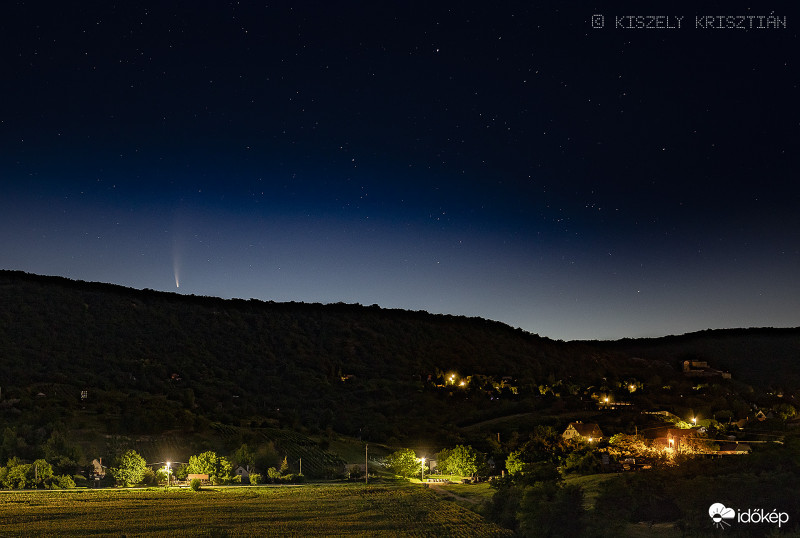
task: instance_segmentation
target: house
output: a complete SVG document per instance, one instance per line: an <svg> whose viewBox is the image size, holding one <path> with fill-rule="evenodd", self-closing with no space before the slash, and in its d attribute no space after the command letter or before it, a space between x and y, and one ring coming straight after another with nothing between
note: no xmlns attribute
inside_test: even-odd
<svg viewBox="0 0 800 538"><path fill-rule="evenodd" d="M685 450L691 450L692 441L696 436L696 431L693 429L668 428L665 433L662 429L662 434L654 440L654 448L669 449L674 450L679 452Z"/></svg>
<svg viewBox="0 0 800 538"><path fill-rule="evenodd" d="M724 372L710 367L707 361L693 361L687 360L683 362L683 374L687 377L706 377L704 378L720 376L724 379L731 379L731 374L728 372Z"/></svg>
<svg viewBox="0 0 800 538"><path fill-rule="evenodd" d="M240 465L234 469L235 474L241 477L241 482L245 483L249 481L249 477L252 471L249 465L244 466Z"/></svg>
<svg viewBox="0 0 800 538"><path fill-rule="evenodd" d="M192 480L197 479L201 481L201 483L206 484L209 482L209 475L207 474L188 474L186 481L190 484Z"/></svg>
<svg viewBox="0 0 800 538"><path fill-rule="evenodd" d="M106 473L106 467L102 465L102 458L96 458L98 459L93 459L90 468L90 479L99 480L105 477Z"/></svg>
<svg viewBox="0 0 800 538"><path fill-rule="evenodd" d="M603 436L601 429L596 423L583 423L579 421L570 423L562 434L562 438L566 440L574 439L578 440L591 442L600 440Z"/></svg>

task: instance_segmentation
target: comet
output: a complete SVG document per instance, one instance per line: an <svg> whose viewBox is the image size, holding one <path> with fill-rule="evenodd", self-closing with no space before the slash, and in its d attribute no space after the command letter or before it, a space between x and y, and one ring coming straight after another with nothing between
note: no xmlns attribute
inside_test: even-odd
<svg viewBox="0 0 800 538"><path fill-rule="evenodd" d="M173 246L173 269L176 288L180 288L180 275L181 261L177 246L175 243Z"/></svg>
<svg viewBox="0 0 800 538"><path fill-rule="evenodd" d="M175 280L176 288L180 288L180 284L179 279L180 279L179 272L179 260L177 254L174 256L173 263L174 276Z"/></svg>

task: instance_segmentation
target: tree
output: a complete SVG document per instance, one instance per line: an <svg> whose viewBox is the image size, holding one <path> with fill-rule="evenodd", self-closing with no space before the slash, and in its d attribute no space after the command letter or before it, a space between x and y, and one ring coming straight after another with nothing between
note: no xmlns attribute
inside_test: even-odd
<svg viewBox="0 0 800 538"><path fill-rule="evenodd" d="M271 467L267 469L267 474L270 480L274 483L279 481L281 477L281 475L279 471L275 468Z"/></svg>
<svg viewBox="0 0 800 538"><path fill-rule="evenodd" d="M73 474L78 466L83 457L81 449L76 445L69 445L61 432L57 431L53 431L51 435L45 443L43 447L44 458L50 462L52 462L54 473L59 474Z"/></svg>
<svg viewBox="0 0 800 538"><path fill-rule="evenodd" d="M33 478L34 472L31 465L22 463L18 458L14 457L9 459L4 471L2 478L2 486L11 489L22 489L33 485Z"/></svg>
<svg viewBox="0 0 800 538"><path fill-rule="evenodd" d="M155 480L156 484L162 483L167 484L170 480L171 475L172 471L165 466L155 471Z"/></svg>
<svg viewBox="0 0 800 538"><path fill-rule="evenodd" d="M41 484L46 480L54 476L53 468L46 460L42 459L38 459L32 464L33 468L34 481L34 485L38 487Z"/></svg>
<svg viewBox="0 0 800 538"><path fill-rule="evenodd" d="M187 464L183 464L175 470L174 475L177 480L186 480L189 473L189 469Z"/></svg>
<svg viewBox="0 0 800 538"><path fill-rule="evenodd" d="M55 478L55 482L59 488L64 489L70 489L75 487L76 485L72 477L66 475L62 475Z"/></svg>
<svg viewBox="0 0 800 538"><path fill-rule="evenodd" d="M232 468L227 458L219 456L214 451L207 451L198 455L191 456L187 468L187 474L207 474L212 482L219 483L223 483L232 479Z"/></svg>
<svg viewBox="0 0 800 538"><path fill-rule="evenodd" d="M447 454L444 462L439 461L438 465L443 467L444 472L448 474L454 474L464 476L471 476L479 472L485 465L485 459L483 455L475 450L470 446L458 445ZM444 453L445 451L440 452L440 454Z"/></svg>
<svg viewBox="0 0 800 538"><path fill-rule="evenodd" d="M240 465L244 467L250 467L254 466L256 456L254 452L249 448L247 444L243 444L231 454L230 459L234 465Z"/></svg>
<svg viewBox="0 0 800 538"><path fill-rule="evenodd" d="M409 449L402 449L393 453L387 457L387 462L390 469L396 474L405 477L413 476L419 472L421 468L420 463L413 450Z"/></svg>
<svg viewBox="0 0 800 538"><path fill-rule="evenodd" d="M452 453L452 449L445 448L438 452L435 457L437 462L437 471L442 474L446 474L450 472L447 467L447 462L450 457Z"/></svg>
<svg viewBox="0 0 800 538"><path fill-rule="evenodd" d="M128 450L118 459L118 466L111 469L111 473L117 481L126 487L136 485L142 481L145 475L146 469L146 462L135 450Z"/></svg>
<svg viewBox="0 0 800 538"><path fill-rule="evenodd" d="M523 455L521 450L517 450L512 452L511 452L506 460L506 469L508 470L509 474L513 475L524 472L525 467L530 464L523 460Z"/></svg>
<svg viewBox="0 0 800 538"><path fill-rule="evenodd" d="M585 510L583 506L583 490L576 485L560 486L555 482L542 482L526 489L524 496L520 505L519 521L520 525L520 535L525 536L568 537L584 535L585 527Z"/></svg>
<svg viewBox="0 0 800 538"><path fill-rule="evenodd" d="M275 448L273 443L271 442L260 445L255 452L253 462L256 468L262 470L272 467L277 467L280 460L278 453Z"/></svg>
<svg viewBox="0 0 800 538"><path fill-rule="evenodd" d="M289 457L285 456L282 462L280 467L280 471L281 475L285 475L289 473L289 469L288 458Z"/></svg>
<svg viewBox="0 0 800 538"><path fill-rule="evenodd" d="M601 460L593 450L586 448L581 448L571 453L566 459L564 466L565 472L574 472L586 474L599 472L601 465Z"/></svg>
<svg viewBox="0 0 800 538"><path fill-rule="evenodd" d="M528 462L523 459L525 455L519 451L515 451L511 453L506 461L506 467L515 482L523 484L532 484L538 482L560 481L561 477L556 464L541 461L532 463Z"/></svg>
<svg viewBox="0 0 800 538"><path fill-rule="evenodd" d="M648 448L643 439L638 436L624 434L620 433L613 436L609 439L610 451L613 455L638 457L644 455L648 452Z"/></svg>

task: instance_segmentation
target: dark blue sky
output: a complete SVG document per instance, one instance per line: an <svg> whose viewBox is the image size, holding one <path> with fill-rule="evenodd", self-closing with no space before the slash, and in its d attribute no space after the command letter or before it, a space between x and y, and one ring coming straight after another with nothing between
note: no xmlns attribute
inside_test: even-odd
<svg viewBox="0 0 800 538"><path fill-rule="evenodd" d="M0 20L0 57L4 65L0 126L0 268L191 294L287 301L358 303L492 318L551 338L576 339L654 336L711 328L800 325L800 188L797 183L800 134L797 9L786 2L751 8L734 2L712 10L688 4L533 7L527 2L388 3L345 2L273 3L207 1L170 4L17 2L4 8ZM695 22L697 16L728 15L764 25L771 14L786 18L786 28L716 28ZM664 15L659 24L681 22L681 29L625 29L616 22L623 15ZM591 28L592 14L605 14L605 28Z"/></svg>

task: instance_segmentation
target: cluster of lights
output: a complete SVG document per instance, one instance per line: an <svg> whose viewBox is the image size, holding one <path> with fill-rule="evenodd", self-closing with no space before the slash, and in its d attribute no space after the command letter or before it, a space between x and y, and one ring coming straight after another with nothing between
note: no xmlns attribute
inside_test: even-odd
<svg viewBox="0 0 800 538"><path fill-rule="evenodd" d="M451 385L455 385L456 383L457 378L456 374L450 374L448 378L447 379L447 383ZM467 384L466 380L463 379L458 382L458 386L463 387L465 387Z"/></svg>

